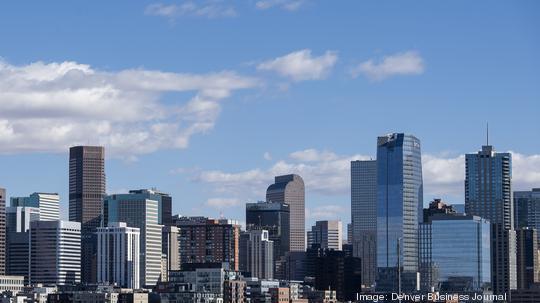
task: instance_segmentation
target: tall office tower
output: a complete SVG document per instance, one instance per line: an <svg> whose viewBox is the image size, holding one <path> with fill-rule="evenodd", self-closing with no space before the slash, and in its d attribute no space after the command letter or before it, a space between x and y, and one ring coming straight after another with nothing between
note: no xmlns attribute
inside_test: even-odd
<svg viewBox="0 0 540 303"><path fill-rule="evenodd" d="M266 192L266 200L273 202L280 202L289 204L290 208L290 251L305 251L305 189L303 180L299 175L293 174L288 175L278 176L275 177L275 183L269 186Z"/></svg>
<svg viewBox="0 0 540 303"><path fill-rule="evenodd" d="M96 281L96 255L97 247L95 231L100 226L102 210L103 199L106 193L106 184L104 158L104 148L97 146L76 146L70 148L69 169L69 220L81 223L82 264L81 265L82 281L88 283L92 283Z"/></svg>
<svg viewBox="0 0 540 303"><path fill-rule="evenodd" d="M161 274L162 262L162 225L158 224L158 201L154 195L148 192L142 192L140 193L116 194L105 197L103 205L104 210L103 215L103 226L109 226L109 223L118 222L125 222L128 227L140 228L140 269L139 271L140 275L139 282L142 287L152 287L157 283Z"/></svg>
<svg viewBox="0 0 540 303"><path fill-rule="evenodd" d="M6 239L7 243L6 248L6 272L8 275L19 276L24 276L26 284L28 282L29 268L29 236L30 222L40 220L40 212L39 208L29 207L6 207Z"/></svg>
<svg viewBox="0 0 540 303"><path fill-rule="evenodd" d="M44 221L53 221L60 220L59 207L59 195L56 193L44 193L36 192L27 197L10 197L10 203L11 207L30 207L39 208L40 212L40 216L39 220Z"/></svg>
<svg viewBox="0 0 540 303"><path fill-rule="evenodd" d="M418 224L422 221L423 191L421 156L420 140L413 136L401 133L395 133L378 137L377 146L377 254L378 278L377 287L384 291L394 291L398 289L398 272L400 273L403 286L411 285L404 280L415 281L418 270ZM399 246L399 257L397 252Z"/></svg>
<svg viewBox="0 0 540 303"><path fill-rule="evenodd" d="M63 221L32 221L30 224L30 272L29 281L33 284L40 283L50 285L72 285L81 282L81 223L77 222Z"/></svg>
<svg viewBox="0 0 540 303"><path fill-rule="evenodd" d="M5 265L6 263L6 215L5 211L6 201L6 191L4 188L0 188L0 275L5 275L6 271Z"/></svg>
<svg viewBox="0 0 540 303"><path fill-rule="evenodd" d="M240 271L250 273L251 277L256 277L260 279L273 279L274 275L273 241L269 240L269 235L268 230L252 229L241 233L240 240Z"/></svg>
<svg viewBox="0 0 540 303"><path fill-rule="evenodd" d="M154 200L158 201L158 224L168 226L172 226L172 198L169 194L159 191L155 189L148 189L130 190L129 193L132 194L145 194L149 196Z"/></svg>
<svg viewBox="0 0 540 303"><path fill-rule="evenodd" d="M535 283L540 282L540 262L539 258L537 230L531 228L526 227L516 230L517 246L517 289L529 289Z"/></svg>
<svg viewBox="0 0 540 303"><path fill-rule="evenodd" d="M97 282L112 285L114 284L120 287L136 289L140 288L140 228L128 227L126 223L122 222L111 222L108 227L97 227L97 241L98 245L97 254Z"/></svg>
<svg viewBox="0 0 540 303"><path fill-rule="evenodd" d="M376 260L377 254L377 248L376 244L377 236L377 164L376 160L369 160L365 161L351 161L351 209L352 231L352 237L353 253L355 257L361 258L362 262L362 279L363 287L369 288L374 285L377 272L377 264Z"/></svg>
<svg viewBox="0 0 540 303"><path fill-rule="evenodd" d="M490 253L491 249L490 236L490 222L477 216L458 214L445 214L439 213L430 217L430 221L420 225L420 250L421 288L425 291L431 291L432 286L436 290L460 293L465 292L483 292L491 289L491 266Z"/></svg>
<svg viewBox="0 0 540 303"><path fill-rule="evenodd" d="M312 226L311 231L307 231L308 246L317 245L323 249L327 249L342 250L342 222L338 220L330 220L328 221L316 221L316 224Z"/></svg>
<svg viewBox="0 0 540 303"><path fill-rule="evenodd" d="M352 245L353 241L353 230L352 223L348 223L347 226L347 233L346 244Z"/></svg>
<svg viewBox="0 0 540 303"><path fill-rule="evenodd" d="M174 224L179 228L179 243L180 261L182 269L187 263L218 263L227 262L232 270L238 271L239 267L239 246L240 226L238 221L223 219L212 219L204 217L187 217L175 216L173 219Z"/></svg>
<svg viewBox="0 0 540 303"><path fill-rule="evenodd" d="M445 203L440 199L435 199L429 204L428 208L423 209L423 222L425 223L429 223L431 219L431 217L437 214L455 214L456 212L453 207L452 205L449 205Z"/></svg>
<svg viewBox="0 0 540 303"><path fill-rule="evenodd" d="M530 191L514 191L513 197L514 201L514 224L515 230L525 227L533 228L540 232L540 188L534 188ZM540 237L540 233L536 234Z"/></svg>
<svg viewBox="0 0 540 303"><path fill-rule="evenodd" d="M164 271L167 273L172 270L180 270L179 240L179 229L174 226L163 226L162 231L162 253L166 258Z"/></svg>
<svg viewBox="0 0 540 303"><path fill-rule="evenodd" d="M510 153L496 153L491 145L483 145L481 151L475 154L466 154L465 202L465 210L467 214L479 216L490 221L492 225L492 264L492 278L493 290L495 294L510 293L510 289L516 289L517 285L516 278L516 246L515 232L513 228L513 204L511 198L512 161Z"/></svg>
<svg viewBox="0 0 540 303"><path fill-rule="evenodd" d="M269 238L274 244L274 259L277 260L285 256L286 253L290 251L290 242L289 238L290 234L290 208L288 204L280 202L266 202L260 201L257 203L246 203L246 225L247 229L255 228L267 230L269 233Z"/></svg>

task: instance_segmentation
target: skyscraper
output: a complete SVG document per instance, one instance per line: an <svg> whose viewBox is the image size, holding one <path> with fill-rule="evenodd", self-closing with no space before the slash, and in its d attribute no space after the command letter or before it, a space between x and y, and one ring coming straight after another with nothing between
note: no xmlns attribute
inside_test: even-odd
<svg viewBox="0 0 540 303"><path fill-rule="evenodd" d="M59 221L32 221L30 231L30 275L29 279L32 284L39 283L51 285L72 285L81 282L81 225L79 222Z"/></svg>
<svg viewBox="0 0 540 303"><path fill-rule="evenodd" d="M492 239L492 280L494 293L498 294L509 293L511 289L516 289L517 285L516 276L516 236L513 227L513 204L511 198L512 160L510 153L496 153L491 145L484 145L478 153L466 155L465 202L465 209L467 214L479 216L490 221L492 225L491 235Z"/></svg>
<svg viewBox="0 0 540 303"><path fill-rule="evenodd" d="M352 231L352 237L353 253L355 257L361 258L362 262L362 282L365 287L370 287L374 285L377 272L377 264L376 260L377 254L377 248L376 244L377 236L377 160L368 160L366 161L351 161L351 209Z"/></svg>
<svg viewBox="0 0 540 303"><path fill-rule="evenodd" d="M95 234L96 228L100 226L103 200L106 192L106 185L104 161L104 148L97 146L76 146L70 148L69 171L69 220L81 223L82 266L81 270L83 282L96 282L96 238Z"/></svg>
<svg viewBox="0 0 540 303"><path fill-rule="evenodd" d="M140 285L143 287L152 287L157 283L161 274L162 262L162 225L158 225L158 201L153 194L146 192L138 193L116 194L105 197L104 202L104 211L103 226L107 226L111 223L116 222L125 222L128 227L140 228L140 271Z"/></svg>
<svg viewBox="0 0 540 303"><path fill-rule="evenodd" d="M162 229L162 253L166 258L164 272L168 273L169 271L174 270L180 270L179 240L179 229L174 226L168 226L164 225ZM161 278L164 280L164 277Z"/></svg>
<svg viewBox="0 0 540 303"><path fill-rule="evenodd" d="M130 190L129 193L132 194L145 194L153 197L151 199L158 201L158 224L166 226L172 226L172 197L168 194L160 191L156 189L139 189L137 190Z"/></svg>
<svg viewBox="0 0 540 303"><path fill-rule="evenodd" d="M51 221L60 220L59 207L59 195L56 193L46 193L36 192L27 197L10 197L10 203L12 207L33 207L39 209L39 220L44 221Z"/></svg>
<svg viewBox="0 0 540 303"><path fill-rule="evenodd" d="M540 188L534 188L529 191L514 191L513 197L514 201L514 222L515 230L525 227L533 228L540 232ZM537 234L540 238L540 234Z"/></svg>
<svg viewBox="0 0 540 303"><path fill-rule="evenodd" d="M266 200L273 202L280 202L289 204L290 208L290 251L305 251L305 188L303 179L298 175L294 174L275 176L275 183L268 187L266 193Z"/></svg>
<svg viewBox="0 0 540 303"><path fill-rule="evenodd" d="M6 271L5 269L6 249L6 216L5 212L6 200L6 191L4 188L0 188L0 275L5 275Z"/></svg>
<svg viewBox="0 0 540 303"><path fill-rule="evenodd" d="M398 271L404 274L401 278L410 277L415 280L418 269L418 224L422 221L423 191L421 156L420 140L413 136L401 133L393 133L378 138L377 145L377 262L379 274L378 287L382 290L398 290ZM400 247L398 257L397 248Z"/></svg>
<svg viewBox="0 0 540 303"><path fill-rule="evenodd" d="M240 226L237 220L217 219L212 219L204 217L185 217L175 216L173 219L174 224L179 228L179 246L181 265L182 269L186 264L193 263L218 263L227 262L232 270L238 271L239 267L239 246Z"/></svg>
<svg viewBox="0 0 540 303"><path fill-rule="evenodd" d="M40 219L40 212L39 208L29 207L6 207L6 238L7 242L6 251L6 271L8 275L23 276L25 277L25 282L28 283L29 269L29 246L30 240L29 235L30 223Z"/></svg>
<svg viewBox="0 0 540 303"><path fill-rule="evenodd" d="M337 220L329 220L325 221L316 221L315 225L313 225L311 231L307 231L308 246L317 245L323 249L327 249L342 250L342 244L343 238L342 225L341 221Z"/></svg>
<svg viewBox="0 0 540 303"><path fill-rule="evenodd" d="M252 229L242 233L240 239L241 242L240 247L244 250L240 252L240 264L244 267L239 269L242 271L251 273L251 277L256 277L260 279L273 279L274 264L273 251L273 241L269 240L269 234L267 230Z"/></svg>
<svg viewBox="0 0 540 303"><path fill-rule="evenodd" d="M140 228L128 227L126 223L122 222L113 222L107 227L101 227L97 228L97 241L98 245L97 254L97 283L115 284L120 287L136 289L140 288Z"/></svg>
<svg viewBox="0 0 540 303"><path fill-rule="evenodd" d="M288 252L290 251L290 242L289 238L290 234L290 207L288 204L281 202L268 202L260 201L257 203L246 203L246 228L249 229L253 227L266 230L269 232L269 239L273 241L274 245L274 259L277 260L284 256Z"/></svg>

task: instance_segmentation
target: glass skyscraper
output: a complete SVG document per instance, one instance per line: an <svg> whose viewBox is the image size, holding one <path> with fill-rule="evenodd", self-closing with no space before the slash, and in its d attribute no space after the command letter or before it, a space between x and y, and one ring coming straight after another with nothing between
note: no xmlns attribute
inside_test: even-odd
<svg viewBox="0 0 540 303"><path fill-rule="evenodd" d="M386 280L385 284L392 280L397 280L398 252L398 240L400 245L399 254L400 269L405 273L418 273L418 224L422 221L423 189L420 140L413 136L401 133L393 133L385 136L378 137L377 146L377 266L379 271L378 288L392 288L397 289L397 285L393 283L382 286L382 280Z"/></svg>

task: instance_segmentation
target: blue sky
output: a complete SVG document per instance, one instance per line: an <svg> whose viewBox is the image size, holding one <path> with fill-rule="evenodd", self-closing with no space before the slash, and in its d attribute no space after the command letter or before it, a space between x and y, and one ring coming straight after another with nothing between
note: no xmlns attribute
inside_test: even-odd
<svg viewBox="0 0 540 303"><path fill-rule="evenodd" d="M476 151L485 140L485 123L490 123L490 141L498 151L514 151L514 190L540 186L540 120L540 3L536 1L503 2L483 1L288 1L284 0L238 1L127 1L75 3L67 1L29 3L20 1L0 4L0 186L7 187L8 195L26 195L36 191L60 192L63 210L67 214L67 147L76 144L104 144L107 149L107 188L110 193L136 188L156 187L173 195L175 213L190 215L224 216L244 221L244 203L264 198L264 191L275 174L293 172L301 174L307 183L307 221L338 218L349 222L349 160L374 157L376 136L395 131L415 134L422 142L426 204L432 197L442 197L454 203L463 203L463 153Z"/></svg>

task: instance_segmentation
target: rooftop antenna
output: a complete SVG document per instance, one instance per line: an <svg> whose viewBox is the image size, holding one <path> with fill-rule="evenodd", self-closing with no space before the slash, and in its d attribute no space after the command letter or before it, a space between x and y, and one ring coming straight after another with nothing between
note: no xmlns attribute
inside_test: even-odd
<svg viewBox="0 0 540 303"><path fill-rule="evenodd" d="M487 121L486 126L486 145L490 146L489 145L489 124Z"/></svg>

